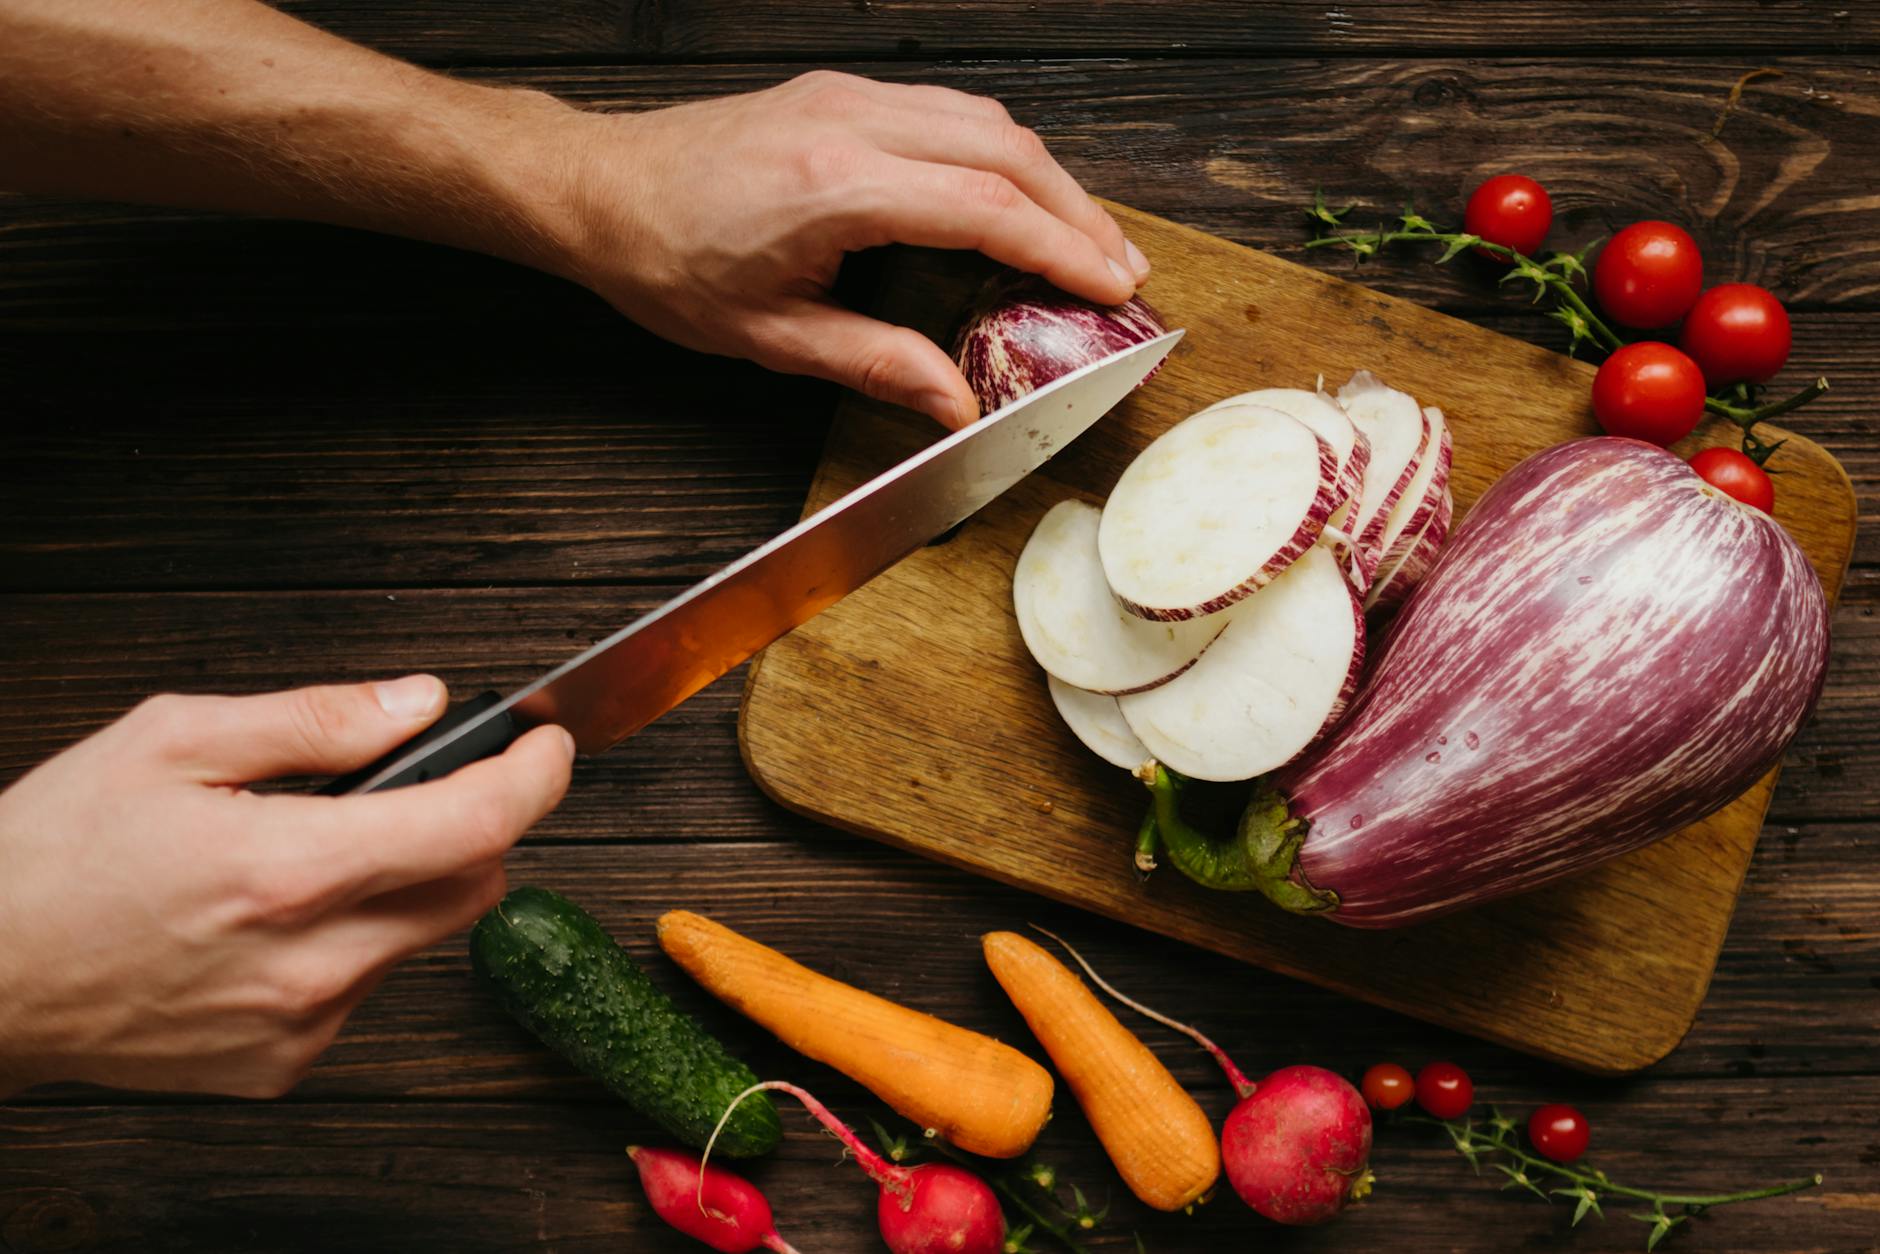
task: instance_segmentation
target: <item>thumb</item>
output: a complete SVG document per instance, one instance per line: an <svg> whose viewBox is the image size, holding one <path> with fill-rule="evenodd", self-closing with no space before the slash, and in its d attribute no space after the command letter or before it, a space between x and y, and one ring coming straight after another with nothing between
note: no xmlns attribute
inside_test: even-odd
<svg viewBox="0 0 1880 1254"><path fill-rule="evenodd" d="M978 404L958 367L937 344L913 329L882 322L837 306L817 301L803 301L773 316L758 330L755 360L767 368L831 380L874 398L926 413L953 431L970 424L979 416Z"/></svg>
<svg viewBox="0 0 1880 1254"><path fill-rule="evenodd" d="M167 726L157 731L164 750L185 761L205 783L243 784L290 774L338 774L362 766L423 730L443 714L447 693L442 681L427 675L412 675L395 681L341 686L318 686L244 697L177 697Z"/></svg>

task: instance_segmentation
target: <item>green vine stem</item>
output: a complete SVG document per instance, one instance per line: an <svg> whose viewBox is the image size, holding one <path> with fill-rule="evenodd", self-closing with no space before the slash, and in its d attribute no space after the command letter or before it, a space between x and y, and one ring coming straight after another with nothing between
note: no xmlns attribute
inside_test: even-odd
<svg viewBox="0 0 1880 1254"><path fill-rule="evenodd" d="M1650 1203L1651 1211L1632 1216L1653 1226L1645 1248L1652 1251L1674 1227L1713 1207L1787 1195L1818 1186L1824 1181L1821 1173L1758 1189L1722 1194L1661 1193L1614 1183L1603 1171L1554 1162L1527 1151L1515 1140L1517 1123L1493 1109L1486 1130L1479 1130L1471 1119L1459 1122L1412 1115L1403 1117L1402 1122L1443 1128L1457 1150L1480 1170L1482 1154L1504 1154L1519 1166L1498 1162L1490 1164L1510 1178L1504 1188L1522 1187L1547 1201L1557 1195L1578 1201L1571 1223L1576 1226L1589 1211L1603 1219L1600 1198L1623 1197ZM1574 1187L1543 1190L1528 1172L1541 1172L1571 1182ZM1667 1208L1680 1209L1685 1213L1673 1216Z"/></svg>
<svg viewBox="0 0 1880 1254"><path fill-rule="evenodd" d="M1599 239L1575 253L1556 252L1538 261L1506 246L1491 243L1472 233L1443 231L1409 207L1399 216L1397 228L1366 233L1340 230L1351 207L1333 211L1325 203L1321 189L1306 212L1318 232L1306 248L1336 247L1349 251L1362 261L1395 242L1427 242L1444 244L1445 250L1436 262L1444 265L1469 248L1500 258L1511 266L1500 283L1528 281L1535 285L1534 302L1551 292L1561 305L1547 314L1567 326L1572 337L1568 349L1572 356L1583 342L1612 353L1627 343L1581 296L1573 280L1586 278L1585 258ZM1766 442L1753 432L1754 425L1805 405L1830 389L1826 378L1819 378L1790 397L1763 406L1735 406L1718 397L1706 396L1705 411L1733 422L1743 431L1742 448L1760 466L1784 441Z"/></svg>

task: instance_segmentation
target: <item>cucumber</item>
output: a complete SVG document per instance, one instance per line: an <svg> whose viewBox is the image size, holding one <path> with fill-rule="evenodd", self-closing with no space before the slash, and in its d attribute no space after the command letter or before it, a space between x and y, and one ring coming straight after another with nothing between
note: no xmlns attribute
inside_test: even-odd
<svg viewBox="0 0 1880 1254"><path fill-rule="evenodd" d="M525 886L514 889L473 928L470 943L472 965L510 1014L555 1051L687 1146L702 1150L724 1110L758 1078L660 991L592 916L562 896L546 889ZM762 1155L777 1146L781 1130L778 1114L767 1093L757 1093L740 1104L725 1125L713 1151L739 1157Z"/></svg>

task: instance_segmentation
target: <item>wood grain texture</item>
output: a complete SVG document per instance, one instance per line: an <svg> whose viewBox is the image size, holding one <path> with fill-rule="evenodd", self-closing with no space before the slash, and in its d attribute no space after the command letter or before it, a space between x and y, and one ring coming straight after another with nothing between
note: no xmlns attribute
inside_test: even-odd
<svg viewBox="0 0 1880 1254"><path fill-rule="evenodd" d="M1251 1066L1455 1058L1509 1110L1561 1097L1593 1115L1595 1159L1646 1179L1743 1186L1822 1168L1819 1194L1713 1214L1673 1240L1694 1251L1874 1250L1880 1211L1880 954L1876 756L1880 746L1880 441L1874 22L1869 6L1749 0L1548 10L1531 5L1122 3L948 6L915 0L754 5L745 0L290 0L286 6L345 32L487 80L545 87L597 108L637 109L767 85L819 63L1000 95L1093 189L1296 259L1305 236L1295 209L1314 184L1386 211L1410 196L1453 217L1470 182L1504 161L1543 172L1563 212L1557 241L1578 244L1634 217L1670 215L1695 227L1717 277L1771 282L1798 313L1794 376L1825 370L1837 388L1795 421L1853 473L1866 522L1841 607L1825 703L1789 758L1701 1016L1682 1046L1641 1079L1590 1078L799 819L761 797L737 761L734 676L612 754L580 765L572 796L512 859L512 876L570 892L601 916L664 985L766 1073L808 1080L847 1114L870 1110L854 1086L789 1056L661 964L648 923L668 903L709 909L823 968L1032 1048L971 943L979 932L1035 919L1075 937L1114 980L1210 1027ZM9 422L0 438L0 633L0 780L160 688L241 690L434 666L465 686L527 670L575 624L647 603L796 517L833 393L656 345L580 290L493 261L329 228L0 195L0 385ZM46 1088L0 1111L0 1249L214 1250L696 1250L646 1213L618 1149L648 1130L530 1041L477 993L455 940L394 971L296 1096L271 1106ZM1380 1248L1410 1252L1519 1248L1637 1251L1644 1231L1623 1217L1569 1234L1564 1211L1502 1193L1405 1128L1380 1138L1381 1191L1373 1206L1321 1231L1277 1231L1223 1198L1190 1221L1140 1221L1124 1195L1093 1249L1148 1250ZM876 1251L871 1192L796 1120L781 1158L757 1171L805 1251ZM1558 331L1492 291L1492 274L1405 255L1362 270L1359 280L1552 346ZM1096 1200L1121 1188L1072 1107L1047 1129L1044 1152ZM1217 1073L1177 1039L1149 1040L1212 1112L1225 1108ZM1733 81L1773 61L1787 76L1752 83L1715 144L1705 141ZM998 45L1016 60L934 60ZM685 56L734 63L608 67Z"/></svg>
<svg viewBox="0 0 1880 1254"><path fill-rule="evenodd" d="M1814 3L1810 0L1712 0L1668 6L1631 0L1601 3L1596 12L1500 0L1451 6L1356 0L1330 6L1305 0L1209 1L1171 5L1148 0L1002 0L964 6L939 0L818 0L781 5L753 0L555 0L523 9L493 0L422 0L392 7L353 0L276 0L279 7L350 38L428 63L461 63L472 59L564 56L606 60L977 55L1029 58L1040 51L1095 53L1376 55L1442 52L1659 53L1671 50L1733 51L1755 56L1809 50L1856 52L1880 48L1880 21L1866 5Z"/></svg>
<svg viewBox="0 0 1880 1254"><path fill-rule="evenodd" d="M1785 76L1752 83L1715 140L1708 138L1733 84L1762 60L1654 57L1615 63L1588 58L1435 59L1046 60L1034 63L861 63L847 68L893 81L932 82L1000 98L1092 190L1231 239L1299 257L1308 234L1301 210L1315 187L1389 215L1413 198L1431 215L1458 220L1468 191L1487 174L1514 167L1543 180L1557 205L1554 244L1580 246L1642 217L1668 217L1692 229L1715 277L1761 282L1802 307L1880 308L1880 202L1873 194L1869 156L1880 147L1880 70L1856 58L1771 58ZM485 259L325 227L232 220L164 211L0 196L0 330L305 327L312 320L373 328L403 344L427 339L430 326L528 326L527 312L560 319L610 320L604 305L563 284ZM640 110L774 85L806 67L772 62L721 66L509 68L468 72L480 80L541 88L593 109ZM1366 282L1425 303L1472 310L1496 306L1491 273L1468 262L1442 270L1422 259L1370 268Z"/></svg>
<svg viewBox="0 0 1880 1254"><path fill-rule="evenodd" d="M765 652L753 669L739 731L752 775L771 797L798 811L1053 897L1581 1068L1622 1073L1659 1060L1686 1034L1704 995L1773 789L1773 775L1721 812L1668 840L1559 886L1384 935L1288 916L1248 897L1207 892L1166 871L1140 884L1127 855L1145 800L1134 780L1092 758L1059 724L1010 611L1010 572L1037 518L1066 495L1100 499L1136 452L1167 427L1224 395L1264 386L1311 386L1316 371L1335 383L1362 367L1445 411L1456 440L1452 485L1460 517L1491 482L1529 452L1596 430L1589 412L1590 367L1322 274L1121 208L1125 228L1163 261L1144 293L1172 325L1190 330L1160 374L1068 450L971 520L952 541L925 549ZM1776 514L1814 562L1832 601L1855 542L1855 498L1843 472L1818 446L1796 439ZM846 493L923 434L887 406L844 400L807 509ZM883 302L902 321L929 310L923 329L939 335L967 304L980 269L928 252L889 272Z"/></svg>
<svg viewBox="0 0 1880 1254"><path fill-rule="evenodd" d="M629 1173L622 1147L653 1132L614 1103L578 1100L555 1104L492 1103L29 1109L0 1112L0 1232L15 1254L188 1248L244 1251L383 1250L388 1232L456 1251L550 1250L682 1254L701 1248L658 1223ZM1133 1231L1152 1252L1218 1250L1254 1245L1292 1250L1550 1247L1567 1242L1566 1212L1504 1195L1424 1130L1397 1126L1382 1132L1372 1162L1381 1180L1371 1202L1318 1229L1280 1230L1225 1193L1190 1216L1150 1214L1119 1188L1093 1250L1134 1251ZM1847 1093L1837 1081L1797 1082L1810 1106L1769 1104L1754 1080L1638 1081L1618 1100L1581 1099L1596 1129L1647 1120L1669 1144L1715 1140L1746 1147L1730 1164L1728 1183L1742 1187L1793 1178L1817 1162L1855 1160L1880 1116L1880 1093ZM875 1188L800 1114L786 1112L784 1144L772 1158L740 1167L766 1191L782 1232L803 1250L874 1250ZM1810 1195L1714 1211L1683 1236L1691 1249L1795 1249L1799 1229L1813 1250L1870 1250L1875 1196L1865 1181L1844 1174ZM1714 1185L1723 1179L1718 1164L1638 1145L1604 1155L1610 1174L1662 1186ZM1616 1204L1607 1221L1572 1235L1574 1249L1636 1250L1642 1233ZM1092 1135L1073 1104L1065 1104L1040 1141L1041 1153L1059 1165ZM840 1111L900 1124L852 1086L832 1077L816 1086ZM1213 1117L1224 1114L1232 1099L1219 1085L1196 1095ZM1843 1116L1825 1126L1798 1112L1832 1103ZM1090 1193L1096 1175L1072 1175Z"/></svg>

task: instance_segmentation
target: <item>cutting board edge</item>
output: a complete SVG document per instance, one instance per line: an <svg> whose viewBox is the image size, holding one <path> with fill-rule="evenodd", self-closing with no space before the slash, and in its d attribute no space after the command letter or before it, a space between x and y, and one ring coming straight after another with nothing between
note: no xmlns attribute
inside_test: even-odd
<svg viewBox="0 0 1880 1254"><path fill-rule="evenodd" d="M762 655L749 671L741 698L738 728L739 750L754 784L769 800L802 817L942 864L973 875L1129 926L1378 1006L1413 1019L1484 1040L1591 1075L1615 1077L1635 1074L1665 1059L1684 1041L1700 1015L1735 908L1726 914L1700 981L1675 1015L1676 1030L1625 1041L1633 1049L1617 1060L1609 1048L1598 1057L1546 1048L1466 1017L1428 1013L1427 1006L1354 986L1263 956L1256 959L1206 939L1199 929L1192 931L1146 922L1002 872L995 867L908 842L887 831L850 820L818 807L812 794L794 792L765 771L752 744L750 706L763 678ZM1769 788L1757 820L1759 832L1773 798L1779 766L1768 777ZM1733 885L1732 899L1739 895L1751 861L1746 857Z"/></svg>

